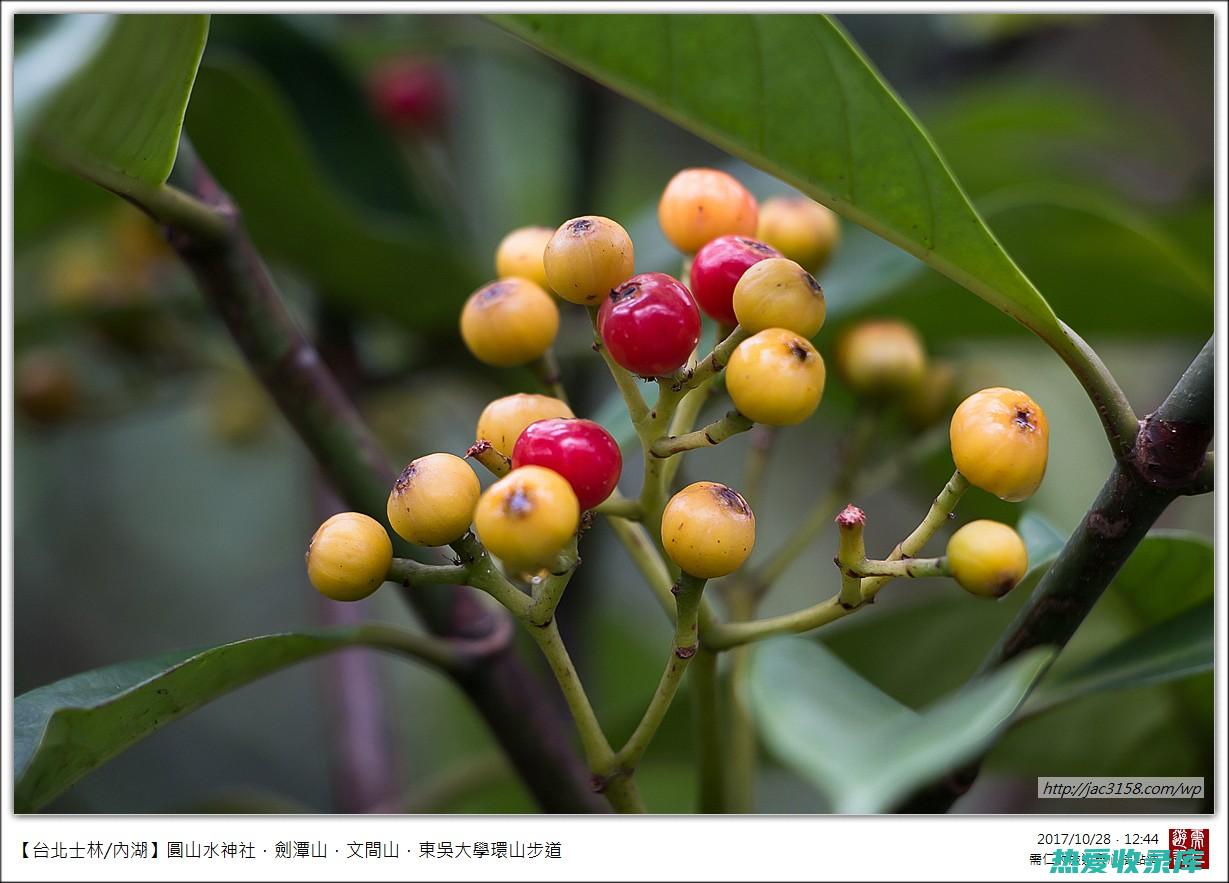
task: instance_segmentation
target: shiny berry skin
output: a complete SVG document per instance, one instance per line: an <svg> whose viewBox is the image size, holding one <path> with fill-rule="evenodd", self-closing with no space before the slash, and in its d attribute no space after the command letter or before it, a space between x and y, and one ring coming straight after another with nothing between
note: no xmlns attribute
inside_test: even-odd
<svg viewBox="0 0 1229 883"><path fill-rule="evenodd" d="M745 498L730 488L717 482L703 481L687 486L673 496L666 506L662 516L661 537L665 552L682 571L696 577L711 579L728 575L739 568L750 555L755 543L755 517Z"/></svg>
<svg viewBox="0 0 1229 883"><path fill-rule="evenodd" d="M758 207L754 196L736 179L724 172L709 168L691 168L679 172L668 182L659 201L658 212L659 223L667 238L684 254L694 254L713 239L728 235L755 236L758 220Z"/></svg>
<svg viewBox="0 0 1229 883"><path fill-rule="evenodd" d="M550 348L558 332L559 314L555 300L535 283L526 278L508 277L485 285L470 296L463 307L460 320L461 335L471 353L479 360L489 365L504 367L525 364L540 357Z"/></svg>
<svg viewBox="0 0 1229 883"><path fill-rule="evenodd" d="M544 250L544 269L551 288L564 300L583 305L597 305L605 299L610 290L634 273L634 246L625 229L615 221L601 216L585 216L568 220L556 230Z"/></svg>
<svg viewBox="0 0 1229 883"><path fill-rule="evenodd" d="M632 373L646 377L669 374L685 364L699 341L702 323L699 310L693 297L679 281L664 273L647 273L634 276L614 289L601 307L598 316L598 330L603 342L614 361Z"/></svg>
<svg viewBox="0 0 1229 883"><path fill-rule="evenodd" d="M480 539L489 551L516 572L528 572L548 566L574 535L579 525L580 506L570 484L556 472L541 466L527 465L513 471L489 487L480 498L475 514L475 526Z"/></svg>
<svg viewBox="0 0 1229 883"><path fill-rule="evenodd" d="M496 399L487 405L480 416L476 428L476 439L489 441L497 452L511 459L515 443L526 427L539 420L551 418L574 417L574 413L566 403L558 399L544 395L520 393Z"/></svg>
<svg viewBox="0 0 1229 883"><path fill-rule="evenodd" d="M464 460L449 453L434 453L411 461L396 480L387 502L387 514L393 530L408 542L424 546L441 546L459 539L468 531L482 489L473 468Z"/></svg>
<svg viewBox="0 0 1229 883"><path fill-rule="evenodd" d="M745 272L753 265L766 259L782 257L778 251L757 240L743 236L731 235L717 238L709 242L697 252L690 269L690 282L693 294L702 310L715 320L732 326L738 322L732 301L735 287Z"/></svg>
<svg viewBox="0 0 1229 883"><path fill-rule="evenodd" d="M370 77L370 93L377 112L384 120L393 126L414 130L428 130L437 127L444 117L450 99L448 82L441 67L429 60L416 58L396 58L376 69Z"/></svg>
<svg viewBox="0 0 1229 883"><path fill-rule="evenodd" d="M981 390L963 401L953 415L950 426L951 450L956 467L970 483L1009 502L1020 502L1034 493L1044 477L1048 458L1048 421L1040 406L1024 392L998 387Z"/></svg>
<svg viewBox="0 0 1229 883"><path fill-rule="evenodd" d="M822 327L827 312L823 290L813 276L797 263L786 258L768 258L754 264L743 273L734 289L733 306L739 325L745 330L753 333L775 327L784 328L807 338L813 337Z"/></svg>
<svg viewBox="0 0 1229 883"><path fill-rule="evenodd" d="M835 354L837 370L848 385L857 393L872 398L894 398L912 392L924 380L927 362L925 348L919 335L911 325L898 320L883 319L864 321L845 331L838 341Z"/></svg>
<svg viewBox="0 0 1229 883"><path fill-rule="evenodd" d="M826 376L823 359L807 339L791 331L779 328L762 331L745 340L735 349L725 370L727 392L739 412L755 422L776 426L792 425L802 422L816 410L822 397Z"/></svg>
<svg viewBox="0 0 1229 883"><path fill-rule="evenodd" d="M538 226L529 226L516 229L508 233L498 245L495 256L495 266L497 277L522 277L532 281L545 290L550 288L546 275L543 258L546 247L555 232L550 228Z"/></svg>
<svg viewBox="0 0 1229 883"><path fill-rule="evenodd" d="M963 588L975 595L997 598L1006 594L1022 580L1028 570L1028 556L1026 546L1017 532L1007 525L988 520L977 520L962 527L950 537L946 552L952 575Z"/></svg>
<svg viewBox="0 0 1229 883"><path fill-rule="evenodd" d="M368 597L383 584L392 561L393 551L391 541L384 527L364 513L344 512L330 517L318 528L309 545L306 555L308 576L314 587L323 595L337 601L356 601Z"/></svg>
<svg viewBox="0 0 1229 883"><path fill-rule="evenodd" d="M784 255L812 272L817 272L825 266L840 240L840 217L824 206L805 197L795 196L778 196L766 200L761 204L756 237L777 249Z"/></svg>
<svg viewBox="0 0 1229 883"><path fill-rule="evenodd" d="M515 444L512 457L513 470L529 464L541 466L555 471L568 481L576 495L582 511L591 509L607 499L615 488L621 475L622 457L617 441L601 426L590 420L574 418L555 418L535 422L524 430Z"/></svg>

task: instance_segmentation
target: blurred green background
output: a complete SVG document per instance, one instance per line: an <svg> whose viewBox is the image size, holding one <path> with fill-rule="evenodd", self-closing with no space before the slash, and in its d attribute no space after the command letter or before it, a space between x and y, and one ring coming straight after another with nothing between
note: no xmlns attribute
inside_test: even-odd
<svg viewBox="0 0 1229 883"><path fill-rule="evenodd" d="M485 370L466 355L454 327L462 299L493 274L494 245L510 229L594 212L618 219L634 236L638 270L678 271L678 260L656 227L655 201L668 177L686 165L726 167L763 198L788 188L545 58L475 16L215 16L185 127L198 152L236 199L300 320L356 378L362 407L398 463L432 450L463 451L481 407L492 397L534 385L529 373ZM316 623L339 614L316 600L301 563L307 538L331 506L302 447L279 419L153 228L134 209L21 151L15 173L15 691L119 660ZM1097 348L1142 414L1153 409L1212 330L1212 20L1210 16L850 16L839 19L913 108L1000 239L1061 315ZM331 744L337 704L326 660L281 673L215 702L105 765L48 808L62 812L328 811L346 807ZM841 251L821 275L831 318L816 342L827 355L842 325L863 315L900 315L919 326L931 351L957 364L961 390L1003 384L1026 389L1050 415L1051 460L1046 482L1027 506L1066 534L1078 521L1112 465L1095 413L1062 362L1020 327L894 248L847 224ZM1035 801L1036 775L1211 775L1210 675L1186 682L1102 695L1019 725L992 753L985 773L958 811L1175 811L1176 803ZM385 809L496 811L531 809L477 717L445 680L401 661L364 655L386 698L387 742L396 754ZM948 582L887 591L874 609L823 631L828 645L892 696L916 706L967 678L1024 598L979 605ZM585 561L559 616L612 741L630 732L655 684L669 628L605 525L586 538ZM818 415L777 443L759 516L760 552L769 550L830 481L836 443L856 406L834 378ZM690 811L693 799L689 718L685 691L639 772L648 805L659 811ZM895 488L864 497L871 551L885 552L914 525L952 467L944 451ZM568 309L557 347L577 413L608 415L613 386L590 351L586 317ZM831 535L808 551L766 601L767 615L825 598L836 586ZM1138 630L1131 603L1110 591L1063 658L1078 661ZM761 812L823 811L822 797L766 756L756 799ZM738 480L748 435L688 459L684 477ZM34 52L65 23L51 16L16 18L17 61L55 68L56 56ZM1179 499L1158 526L1212 535L1212 498ZM420 86L392 115L377 83L395 65L410 65ZM960 516L1016 520L1020 511L975 492L961 505ZM372 617L405 618L394 596L362 602ZM640 487L633 456L623 489Z"/></svg>

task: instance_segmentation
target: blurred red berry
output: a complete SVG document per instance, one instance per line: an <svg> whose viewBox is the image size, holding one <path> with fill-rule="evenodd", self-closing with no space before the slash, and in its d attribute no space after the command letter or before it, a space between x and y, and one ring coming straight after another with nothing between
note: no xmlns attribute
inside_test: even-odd
<svg viewBox="0 0 1229 883"><path fill-rule="evenodd" d="M710 241L696 253L690 272L690 282L693 294L701 309L712 318L729 325L738 324L733 305L733 291L744 272L756 263L765 259L783 257L777 250L757 240L742 236L728 235Z"/></svg>
<svg viewBox="0 0 1229 883"><path fill-rule="evenodd" d="M701 331L701 317L694 298L681 282L664 273L646 273L634 276L614 289L603 303L598 316L598 328L603 342L616 363L635 374L646 377L669 374L685 364L698 342Z"/></svg>
<svg viewBox="0 0 1229 883"><path fill-rule="evenodd" d="M412 58L394 58L375 69L370 78L370 90L377 113L393 127L415 130L429 130L437 127L444 117L450 98L449 84L441 66L431 60Z"/></svg>

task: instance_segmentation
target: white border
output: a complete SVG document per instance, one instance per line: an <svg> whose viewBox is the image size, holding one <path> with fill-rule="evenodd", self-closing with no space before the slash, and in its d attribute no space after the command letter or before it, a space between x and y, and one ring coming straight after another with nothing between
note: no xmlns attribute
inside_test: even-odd
<svg viewBox="0 0 1229 883"><path fill-rule="evenodd" d="M21 862L22 841L155 840L254 841L258 852L279 840L323 840L342 849L349 840L401 842L401 861L291 860L234 863L81 863L81 872L98 880L161 879L169 874L187 880L261 876L270 880L357 879L475 879L544 880L567 879L858 879L983 880L1049 877L1048 868L1028 866L1028 855L1053 849L1036 845L1036 835L1047 832L1160 833L1163 841L1169 827L1211 827L1213 869L1195 879L1226 879L1226 701L1217 692L1216 809L1215 817L1093 816L873 817L681 817L668 819L511 816L507 817L60 817L12 815L11 776L13 579L12 320L12 15L39 12L398 12L474 14L497 11L580 12L729 12L755 5L758 11L858 13L1008 12L1203 13L1215 16L1216 211L1217 438L1224 440L1226 424L1226 159L1226 15L1222 2L807 3L481 2L363 2L60 3L12 1L4 4L0 108L3 112L3 382L3 446L0 557L3 585L3 716L0 725L0 782L5 822L0 839L0 866L4 879L67 879L78 874L71 864ZM564 861L514 864L425 862L416 858L419 840L563 841ZM1226 494L1221 490L1216 499L1216 562L1217 674L1223 683L1226 659ZM1223 456L1217 462L1216 488L1224 489L1229 468Z"/></svg>

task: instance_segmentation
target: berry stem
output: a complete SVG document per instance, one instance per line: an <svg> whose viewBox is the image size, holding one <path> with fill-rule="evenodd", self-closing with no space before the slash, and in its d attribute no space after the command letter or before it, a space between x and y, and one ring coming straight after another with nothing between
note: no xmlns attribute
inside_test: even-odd
<svg viewBox="0 0 1229 883"><path fill-rule="evenodd" d="M459 557L461 566L466 568L468 577L467 582L470 586L482 590L490 595L518 618L525 619L531 611L533 600L502 574L488 555L486 550L472 533L467 533L464 537L450 544Z"/></svg>
<svg viewBox="0 0 1229 883"><path fill-rule="evenodd" d="M530 368L546 393L563 402L568 403L567 393L562 381L559 364L552 347L546 351L542 356L530 363Z"/></svg>
<svg viewBox="0 0 1229 883"><path fill-rule="evenodd" d="M672 389L681 390L694 390L716 377L725 367L737 346L752 335L740 327L735 327L722 339L716 344L711 352L694 366L683 369L671 378ZM728 330L724 325L722 330Z"/></svg>
<svg viewBox="0 0 1229 883"><path fill-rule="evenodd" d="M862 592L862 580L855 568L866 560L864 537L865 516L862 510L850 504L837 515L836 520L839 530L839 542L837 563L841 571L840 603L844 606L853 609L863 603Z"/></svg>
<svg viewBox="0 0 1229 883"><path fill-rule="evenodd" d="M885 561L891 562L914 557L934 535L942 525L946 523L960 500L969 487L969 483L959 471L955 471L930 508L926 516L908 537L896 546ZM862 586L862 595L865 600L870 600L894 577L890 576L878 576L867 579Z"/></svg>
<svg viewBox="0 0 1229 883"><path fill-rule="evenodd" d="M605 362L623 397L633 423L638 432L645 420L649 410L635 378L613 360L602 341L597 329L598 306L590 306L588 310L594 330L594 348Z"/></svg>
<svg viewBox="0 0 1229 883"><path fill-rule="evenodd" d="M398 583L410 588L426 585L440 584L449 585L463 585L467 583L470 571L469 567L464 565L430 565L406 558L393 558L385 580Z"/></svg>
<svg viewBox="0 0 1229 883"><path fill-rule="evenodd" d="M851 568L858 576L866 578L872 577L899 578L936 578L952 576L946 556L936 558L911 558L893 561L865 559Z"/></svg>
<svg viewBox="0 0 1229 883"><path fill-rule="evenodd" d="M624 497L616 491L612 496L592 510L610 517L638 521L643 518L643 508L639 500L635 500Z"/></svg>
<svg viewBox="0 0 1229 883"><path fill-rule="evenodd" d="M654 441L650 449L653 457L663 459L688 451L717 445L736 434L747 431L755 424L736 410L731 410L723 417L700 429L682 435L665 437Z"/></svg>
<svg viewBox="0 0 1229 883"><path fill-rule="evenodd" d="M468 449L465 456L479 463L499 479L511 472L511 460L496 450L490 441L485 439L479 439Z"/></svg>
<svg viewBox="0 0 1229 883"><path fill-rule="evenodd" d="M693 746L697 756L698 785L697 808L700 813L719 813L727 810L726 794L727 790L725 753L723 736L725 728L721 715L718 653L701 646L693 661L690 691L693 704Z"/></svg>
<svg viewBox="0 0 1229 883"><path fill-rule="evenodd" d="M549 573L535 589L533 602L526 619L531 625L540 626L552 619L556 608L579 563L578 548L578 537L574 537L571 542L560 555Z"/></svg>
<svg viewBox="0 0 1229 883"><path fill-rule="evenodd" d="M682 573L672 589L676 602L676 618L675 633L667 663L657 688L639 724L617 756L619 767L630 771L634 769L655 735L675 696L691 660L697 653L699 641L699 612L705 580Z"/></svg>

